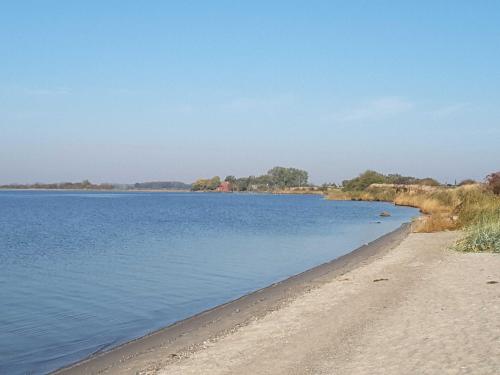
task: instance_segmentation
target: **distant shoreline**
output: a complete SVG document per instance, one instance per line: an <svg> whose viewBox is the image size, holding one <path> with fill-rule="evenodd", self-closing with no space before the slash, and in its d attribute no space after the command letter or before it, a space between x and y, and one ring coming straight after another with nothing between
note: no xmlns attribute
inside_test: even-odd
<svg viewBox="0 0 500 375"><path fill-rule="evenodd" d="M122 193L130 192L132 193L136 192L145 193L149 192L160 193L194 193L237 194L260 194L283 195L325 195L325 193L321 191L306 190L302 191L295 190L295 191L280 190L274 191L243 191L225 192L206 190L201 191L166 189L60 189L56 188L52 189L46 188L0 188L0 191L44 191L51 192L49 191L70 192L91 192Z"/></svg>
<svg viewBox="0 0 500 375"><path fill-rule="evenodd" d="M184 192L188 193L193 191L189 190L185 190L165 189L60 189L38 188L0 188L0 191L62 191L85 192L120 192L118 193L125 192Z"/></svg>

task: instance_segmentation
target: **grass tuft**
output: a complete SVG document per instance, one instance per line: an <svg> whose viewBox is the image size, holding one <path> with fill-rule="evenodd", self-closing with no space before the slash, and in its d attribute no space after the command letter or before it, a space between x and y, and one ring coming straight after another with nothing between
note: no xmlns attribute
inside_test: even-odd
<svg viewBox="0 0 500 375"><path fill-rule="evenodd" d="M457 223L452 218L447 215L439 214L434 214L425 217L421 220L416 223L414 231L421 233L429 233L442 231L449 230L453 230L457 229Z"/></svg>

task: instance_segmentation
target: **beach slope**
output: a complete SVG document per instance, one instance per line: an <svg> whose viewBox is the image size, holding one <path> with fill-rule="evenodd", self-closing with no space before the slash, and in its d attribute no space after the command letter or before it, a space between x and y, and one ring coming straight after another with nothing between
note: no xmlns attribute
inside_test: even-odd
<svg viewBox="0 0 500 375"><path fill-rule="evenodd" d="M145 368L138 373L167 375L176 374L438 374L493 374L500 370L500 256L492 254L468 254L451 251L449 247L458 237L455 231L425 234L411 234L398 246L374 260L307 291L282 307L252 321L248 324L216 339L208 340L201 346L172 355L170 359L165 358L161 367Z"/></svg>

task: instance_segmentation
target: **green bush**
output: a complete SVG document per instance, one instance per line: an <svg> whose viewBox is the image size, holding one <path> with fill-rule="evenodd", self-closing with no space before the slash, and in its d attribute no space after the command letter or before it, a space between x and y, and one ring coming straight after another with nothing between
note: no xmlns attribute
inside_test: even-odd
<svg viewBox="0 0 500 375"><path fill-rule="evenodd" d="M347 191L360 191L364 190L372 184L379 183L386 183L387 179L384 175L372 170L368 170L361 174L357 177L351 180L345 180L343 183L343 189Z"/></svg>
<svg viewBox="0 0 500 375"><path fill-rule="evenodd" d="M500 253L500 221L498 219L487 222L479 222L467 228L463 237L458 242L455 247L457 250L467 252L489 252Z"/></svg>

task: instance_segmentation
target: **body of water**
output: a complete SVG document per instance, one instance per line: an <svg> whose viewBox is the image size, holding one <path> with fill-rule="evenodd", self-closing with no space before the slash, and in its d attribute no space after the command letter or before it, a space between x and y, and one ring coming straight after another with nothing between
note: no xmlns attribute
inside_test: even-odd
<svg viewBox="0 0 500 375"><path fill-rule="evenodd" d="M1 191L0 199L0 374L42 374L147 333L340 256L398 227L419 213L415 209L376 202L339 202L327 201L317 196L183 193L130 193ZM391 217L379 218L380 211L390 211Z"/></svg>

